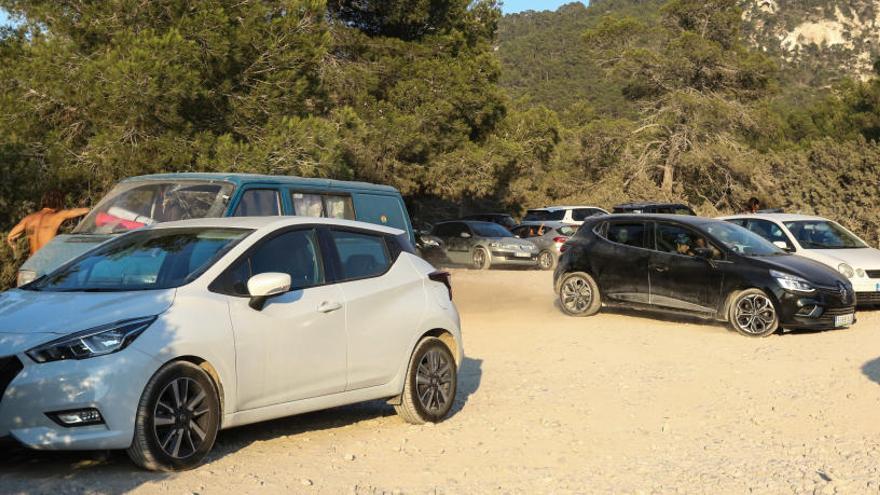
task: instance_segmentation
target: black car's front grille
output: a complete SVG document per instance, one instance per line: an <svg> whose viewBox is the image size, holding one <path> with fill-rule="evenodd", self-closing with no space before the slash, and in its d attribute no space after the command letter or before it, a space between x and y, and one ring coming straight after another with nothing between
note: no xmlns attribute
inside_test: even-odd
<svg viewBox="0 0 880 495"><path fill-rule="evenodd" d="M873 278L880 279L880 270L866 270L866 273L869 278Z"/></svg>
<svg viewBox="0 0 880 495"><path fill-rule="evenodd" d="M856 295L857 304L862 305L880 305L880 292L858 292Z"/></svg>
<svg viewBox="0 0 880 495"><path fill-rule="evenodd" d="M851 314L855 313L855 306L848 306L850 307L829 308L824 311L823 316L831 317Z"/></svg>
<svg viewBox="0 0 880 495"><path fill-rule="evenodd" d="M4 357L0 358L0 400L1 402L8 386L23 368L22 364L18 358L14 356Z"/></svg>

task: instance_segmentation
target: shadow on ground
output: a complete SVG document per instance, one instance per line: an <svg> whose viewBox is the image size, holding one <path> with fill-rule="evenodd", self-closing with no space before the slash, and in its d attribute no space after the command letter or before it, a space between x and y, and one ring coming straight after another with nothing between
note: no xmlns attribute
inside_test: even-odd
<svg viewBox="0 0 880 495"><path fill-rule="evenodd" d="M876 383L880 384L880 358L876 358L865 363L861 368L864 375L872 381Z"/></svg>
<svg viewBox="0 0 880 495"><path fill-rule="evenodd" d="M153 473L140 470L133 465L123 451L79 451L49 452L28 450L8 438L0 441L2 457L0 464L0 487L26 482L27 490L17 490L13 488L11 492L46 493L58 492L62 484L65 492L77 493L99 491L113 493L126 492L146 483L159 481L173 475L168 473ZM318 431L339 428L363 422L395 415L394 408L383 401L370 401L353 405L299 415L221 431L214 448L205 461L207 465L256 442L286 437L295 442L298 436ZM479 388L482 376L482 360L465 357L459 372L458 390L450 416L456 415L465 408L468 400ZM405 423L396 420L383 424L388 428L406 428ZM0 493L7 493L1 487Z"/></svg>

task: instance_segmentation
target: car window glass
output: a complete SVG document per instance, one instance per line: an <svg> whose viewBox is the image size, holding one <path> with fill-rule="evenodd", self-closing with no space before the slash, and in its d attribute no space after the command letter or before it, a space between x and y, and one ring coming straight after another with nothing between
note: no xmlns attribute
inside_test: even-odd
<svg viewBox="0 0 880 495"><path fill-rule="evenodd" d="M572 219L575 221L582 221L591 216L597 214L597 210L590 208L581 208L572 210Z"/></svg>
<svg viewBox="0 0 880 495"><path fill-rule="evenodd" d="M342 279L347 280L365 278L379 275L387 271L390 265L390 260L384 238L380 236L344 231L332 230L331 236L338 252L342 273Z"/></svg>
<svg viewBox="0 0 880 495"><path fill-rule="evenodd" d="M868 247L865 243L835 223L824 220L811 220L807 221L795 221L785 222L785 225L804 249L830 249L863 248Z"/></svg>
<svg viewBox="0 0 880 495"><path fill-rule="evenodd" d="M472 223L470 225L471 230L477 235L483 237L511 237L511 233L507 229L500 225L494 223L484 222Z"/></svg>
<svg viewBox="0 0 880 495"><path fill-rule="evenodd" d="M711 250L711 259L721 259L722 253L703 236L696 232L678 225L660 223L657 227L656 241L658 250L669 253L695 257L699 249L707 249Z"/></svg>
<svg viewBox="0 0 880 495"><path fill-rule="evenodd" d="M445 223L436 226L434 231L434 235L440 237L451 237L458 236L463 231L462 224L456 223Z"/></svg>
<svg viewBox="0 0 880 495"><path fill-rule="evenodd" d="M355 215L351 197L338 195L324 195L324 213L327 218L355 220Z"/></svg>
<svg viewBox="0 0 880 495"><path fill-rule="evenodd" d="M324 216L324 209L323 198L318 194L307 194L294 192L290 195L293 202L295 215L311 217L320 217Z"/></svg>
<svg viewBox="0 0 880 495"><path fill-rule="evenodd" d="M233 216L239 217L248 216L276 216L280 215L280 204L278 191L269 189L250 189L243 192Z"/></svg>
<svg viewBox="0 0 880 495"><path fill-rule="evenodd" d="M252 276L265 273L284 273L291 276L292 289L301 289L323 284L324 280L324 275L318 247L316 232L312 230L298 230L285 233L266 241L246 258L240 261L230 270L229 275L234 292L241 295L247 295L247 282Z"/></svg>
<svg viewBox="0 0 880 495"><path fill-rule="evenodd" d="M748 230L774 243L779 242L784 243L787 249L794 249L787 237L779 226L772 222L765 220L757 220L753 219L748 222Z"/></svg>
<svg viewBox="0 0 880 495"><path fill-rule="evenodd" d="M564 219L566 211L561 209L559 210L528 210L526 215L523 221L560 221Z"/></svg>
<svg viewBox="0 0 880 495"><path fill-rule="evenodd" d="M609 224L606 235L607 239L613 242L629 246L642 248L646 247L645 242L645 234L646 224L639 222L630 222L628 223L615 223Z"/></svg>

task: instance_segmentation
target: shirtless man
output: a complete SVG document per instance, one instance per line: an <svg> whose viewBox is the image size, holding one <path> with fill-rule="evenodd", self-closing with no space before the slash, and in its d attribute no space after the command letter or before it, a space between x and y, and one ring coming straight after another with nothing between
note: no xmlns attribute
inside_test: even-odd
<svg viewBox="0 0 880 495"><path fill-rule="evenodd" d="M23 235L27 236L31 256L53 239L57 234L62 224L67 220L83 216L89 212L89 208L81 208L66 210L60 209L63 204L62 196L57 190L45 194L42 200L43 208L38 212L28 215L11 230L7 237L7 243L17 255L17 248L15 241Z"/></svg>

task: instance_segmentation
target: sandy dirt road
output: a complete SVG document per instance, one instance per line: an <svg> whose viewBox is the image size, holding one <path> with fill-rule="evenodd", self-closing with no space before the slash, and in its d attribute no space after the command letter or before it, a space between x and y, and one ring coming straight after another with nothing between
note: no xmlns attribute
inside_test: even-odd
<svg viewBox="0 0 880 495"><path fill-rule="evenodd" d="M441 425L417 427L405 425L385 403L375 402L224 431L206 465L185 474L160 474L137 471L122 453L34 453L9 444L0 446L0 492L5 493L352 493L828 493L879 493L880 477L880 312L862 312L857 326L843 331L778 335L756 340L739 336L720 325L607 311L586 320L566 317L554 306L550 273L523 271L462 272L454 271L455 298L463 317L466 353L454 415Z"/></svg>

